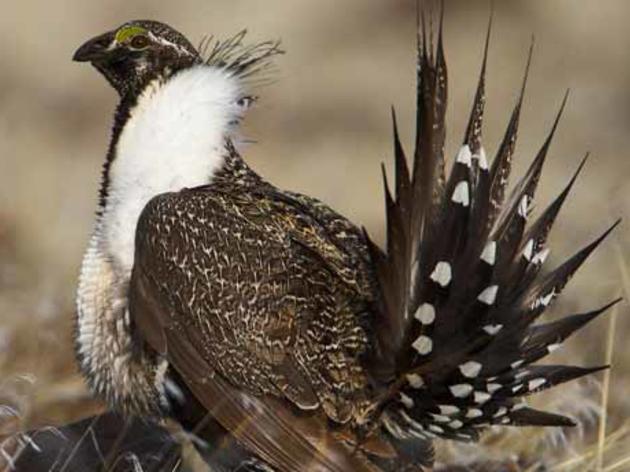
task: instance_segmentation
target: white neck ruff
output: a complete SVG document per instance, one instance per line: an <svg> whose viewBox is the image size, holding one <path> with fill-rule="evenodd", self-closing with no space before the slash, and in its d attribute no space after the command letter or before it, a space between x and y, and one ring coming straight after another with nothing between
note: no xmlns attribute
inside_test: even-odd
<svg viewBox="0 0 630 472"><path fill-rule="evenodd" d="M110 169L108 191L101 223L101 242L106 246L102 248L112 258L118 272L128 276L133 265L135 233L137 222L142 210L151 198L162 193L209 183L213 175L223 165L225 139L230 134L242 111L237 102L241 94L238 79L223 70L203 65L198 65L180 72L165 82L156 80L143 91L120 135L116 150L116 155Z"/></svg>

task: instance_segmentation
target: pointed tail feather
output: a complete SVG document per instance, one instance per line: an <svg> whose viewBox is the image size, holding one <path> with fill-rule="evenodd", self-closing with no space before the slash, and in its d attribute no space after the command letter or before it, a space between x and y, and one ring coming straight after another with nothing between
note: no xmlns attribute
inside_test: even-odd
<svg viewBox="0 0 630 472"><path fill-rule="evenodd" d="M447 103L447 74L440 17L436 47L430 34L427 39L424 17L419 35L416 131L416 146L410 166L400 141L396 117L392 111L395 165L394 190L390 191L384 169L387 244L385 252L367 238L381 294L375 332L377 344L373 376L387 387L381 401L381 427L397 441L442 437L467 441L477 439L481 429L492 424L558 426L570 425L573 421L560 415L531 409L520 398L605 368L535 365L574 332L618 302L617 300L593 312L572 315L547 324L533 324L585 260L617 224L556 269L542 276L540 270L548 253L546 245L549 232L585 161L584 159L564 190L532 224L528 224L533 199L554 134L567 101L566 93L548 135L529 168L506 199L507 182L511 169L525 88L532 58L532 42L518 99L493 163L489 166L481 139L485 100L485 78L491 25L489 21L479 79L462 147L456 155L448 179L444 172L445 115Z"/></svg>

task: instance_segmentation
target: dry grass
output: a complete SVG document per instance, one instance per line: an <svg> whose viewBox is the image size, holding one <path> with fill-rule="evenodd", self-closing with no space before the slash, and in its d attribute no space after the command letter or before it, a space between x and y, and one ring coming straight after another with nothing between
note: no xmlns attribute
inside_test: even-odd
<svg viewBox="0 0 630 472"><path fill-rule="evenodd" d="M246 158L260 172L279 185L319 197L377 235L381 233L383 217L379 162L390 157L389 104L396 104L404 138L409 142L413 101L414 1L346 0L342 9L335 0L296 3L291 0L270 0L266 2L185 0L174 3L112 1L101 5L69 0L60 8L37 0L7 4L0 18L0 331L0 416L0 431L67 422L104 408L89 397L74 365L71 340L74 286L78 266L90 229L114 96L95 72L69 62L73 49L87 37L130 18L149 17L168 21L195 39L211 32L223 38L247 25L254 39L281 38L288 54L279 60L277 83L260 91L260 108L253 112L245 133L261 142L246 149ZM514 98L531 32L537 40L516 160L516 172L521 172L541 143L552 114L567 86L573 91L549 159L538 201L544 204L555 195L586 149L593 155L553 233L551 265L562 260L617 217L630 217L630 133L628 56L630 3L624 0L594 2L587 0L507 0L495 3L495 26L489 64L487 131L488 149L495 149ZM441 444L440 459L458 461L473 457L515 461L523 468L532 470L540 464L557 471L629 471L630 431L630 353L624 342L630 331L627 303L619 305L617 317L601 318L571 340L553 360L592 365L612 358L613 367L599 385L594 381L577 383L535 400L581 419L581 427L571 431L533 429L493 431L484 438L483 448ZM478 68L489 2L448 0L445 33L451 85L448 152L451 156L463 131ZM594 255L558 301L551 315L584 311L613 298L622 287L630 300L627 262L630 237L626 223L616 233L619 255L610 242ZM618 343L606 346L605 329Z"/></svg>

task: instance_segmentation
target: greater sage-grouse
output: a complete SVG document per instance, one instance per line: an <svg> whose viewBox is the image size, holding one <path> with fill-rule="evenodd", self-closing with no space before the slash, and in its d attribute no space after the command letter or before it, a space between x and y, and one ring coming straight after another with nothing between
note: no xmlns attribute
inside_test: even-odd
<svg viewBox="0 0 630 472"><path fill-rule="evenodd" d="M122 413L150 418L172 417L207 443L207 460L218 470L330 471L419 470L432 461L432 439L474 441L488 425L572 425L569 418L527 407L523 397L601 369L536 364L574 332L610 306L543 324L534 324L609 230L553 271L540 271L548 254L547 235L576 177L538 217L528 224L534 194L558 119L525 175L508 195L506 188L515 146L525 80L495 158L489 163L482 141L487 38L478 86L467 128L448 177L444 157L447 80L441 20L436 44L421 27L418 52L416 137L412 163L408 163L394 123L395 184L391 193L385 180L387 248L382 251L363 230L316 199L276 188L249 168L237 151L239 121L253 99L248 86L280 51L275 41L243 46L243 34L196 49L185 37L164 23L133 20L83 44L73 59L91 63L121 95L105 164L94 232L85 256L79 281L76 348L80 366L93 392Z"/></svg>

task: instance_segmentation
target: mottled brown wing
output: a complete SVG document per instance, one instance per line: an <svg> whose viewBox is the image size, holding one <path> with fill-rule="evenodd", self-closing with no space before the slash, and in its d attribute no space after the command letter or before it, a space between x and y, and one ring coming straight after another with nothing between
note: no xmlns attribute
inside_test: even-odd
<svg viewBox="0 0 630 472"><path fill-rule="evenodd" d="M160 195L148 205L139 221L136 244L136 258L130 289L130 312L139 334L155 350L164 356L183 377L191 391L216 419L249 449L280 470L370 470L359 455L350 453L327 429L327 416L350 414L355 394L365 394L364 381L358 373L357 354L362 332L357 323L353 298L361 299L357 290L342 280L350 276L343 266L343 256L317 227L307 228L307 222L292 209L273 208L277 203L264 196L228 193L225 188ZM328 328L349 339L350 349L333 353L336 364L322 354L325 350L321 338ZM343 398L329 398L331 379L349 384ZM319 356L307 367L302 360L310 355ZM294 413L295 406L308 411L307 415ZM313 336L313 328L322 331Z"/></svg>
<svg viewBox="0 0 630 472"><path fill-rule="evenodd" d="M131 309L139 331L155 350L159 350L182 376L188 387L209 412L248 449L252 451L262 459L282 471L308 470L319 471L372 471L360 458L352 456L326 429L326 420L321 414L305 417L296 416L287 405L268 396L258 398L234 387L215 372L200 355L195 346L199 341L195 333L188 331L182 332L169 328L168 323L170 306L150 283L142 269L136 266L133 273L131 288L133 295L131 299Z"/></svg>

